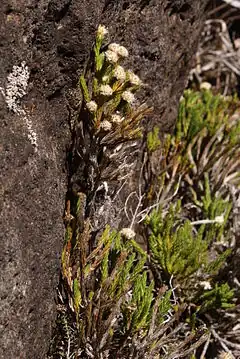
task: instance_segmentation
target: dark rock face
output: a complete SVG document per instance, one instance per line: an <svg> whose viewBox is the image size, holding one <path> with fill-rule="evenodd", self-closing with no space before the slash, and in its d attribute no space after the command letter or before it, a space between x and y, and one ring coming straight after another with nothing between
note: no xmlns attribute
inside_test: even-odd
<svg viewBox="0 0 240 359"><path fill-rule="evenodd" d="M1 230L0 249L0 333L0 359L36 359L44 357L48 348L55 312L54 298L58 277L61 250L64 230L62 222L67 187L66 148L72 143L68 124L69 118L69 108L74 105L70 102L69 90L75 86L79 75L86 63L98 24L103 23L108 26L116 41L126 46L130 52L129 64L146 84L144 96L154 102L155 110L152 123L161 122L165 129L172 126L176 115L178 101L185 85L191 59L196 47L205 7L207 1L189 0L176 1L158 0L135 0L129 1L113 0L2 0L0 6L0 27L1 31L0 46L0 187Z"/></svg>
<svg viewBox="0 0 240 359"><path fill-rule="evenodd" d="M103 21L106 25L110 24L110 33L115 35L116 41L124 44L130 51L130 63L135 71L146 84L145 97L151 100L154 105L155 110L152 123L161 123L164 130L172 127L176 118L178 103L179 99L186 84L187 75L191 65L191 60L196 50L198 40L203 20L204 9L208 1L186 0L174 0L168 1L164 0L142 1L137 0L133 1L109 1L109 5L106 6L104 16L102 16ZM108 23L108 19L116 19Z"/></svg>

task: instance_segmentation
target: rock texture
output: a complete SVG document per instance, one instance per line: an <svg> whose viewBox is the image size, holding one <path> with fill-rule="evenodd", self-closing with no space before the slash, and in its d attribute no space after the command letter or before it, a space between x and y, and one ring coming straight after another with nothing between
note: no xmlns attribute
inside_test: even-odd
<svg viewBox="0 0 240 359"><path fill-rule="evenodd" d="M176 114L178 101L185 85L192 56L195 52L207 0L131 0L2 0L0 6L0 157L0 207L1 211L0 268L0 333L0 359L33 359L44 358L48 348L55 314L54 299L59 269L59 257L62 245L64 231L62 221L68 180L67 176L66 151L72 141L68 125L71 102L71 90L76 84L79 75L85 66L98 24L103 23L108 26L116 41L126 45L130 52L129 64L143 80L146 84L144 96L154 102L155 110L152 123L162 123L164 129L172 127Z"/></svg>

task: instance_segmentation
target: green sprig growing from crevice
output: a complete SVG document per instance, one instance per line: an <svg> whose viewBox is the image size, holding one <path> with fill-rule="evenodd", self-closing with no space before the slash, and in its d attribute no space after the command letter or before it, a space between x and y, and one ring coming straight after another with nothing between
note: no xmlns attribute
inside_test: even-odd
<svg viewBox="0 0 240 359"><path fill-rule="evenodd" d="M106 51L101 50L106 35L108 31L105 27L100 25L98 29L94 49L94 73L91 74L91 78L85 79L83 74L80 79L80 83L84 98L85 107L89 114L92 122L89 125L96 135L101 137L109 133L113 139L115 136L117 141L137 138L141 132L139 125L141 120L150 110L146 104L138 105L133 105L136 101L135 94L140 88L142 83L138 76L130 70L125 70L121 63L124 58L128 57L128 50L123 46L114 43L110 43Z"/></svg>

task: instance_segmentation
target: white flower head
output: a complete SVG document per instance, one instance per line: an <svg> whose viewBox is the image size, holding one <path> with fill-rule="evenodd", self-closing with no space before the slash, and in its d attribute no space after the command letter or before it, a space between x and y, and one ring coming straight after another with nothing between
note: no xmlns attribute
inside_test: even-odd
<svg viewBox="0 0 240 359"><path fill-rule="evenodd" d="M132 85L140 86L142 82L141 81L139 77L130 70L127 72L128 78L129 80Z"/></svg>
<svg viewBox="0 0 240 359"><path fill-rule="evenodd" d="M129 54L127 49L123 46L120 46L118 52L118 54L122 57L128 57Z"/></svg>
<svg viewBox="0 0 240 359"><path fill-rule="evenodd" d="M222 214L223 215L217 216L215 218L215 222L221 224L224 222L224 215Z"/></svg>
<svg viewBox="0 0 240 359"><path fill-rule="evenodd" d="M121 235L125 237L125 238L129 240L134 238L136 235L136 233L130 228L123 228L120 232Z"/></svg>
<svg viewBox="0 0 240 359"><path fill-rule="evenodd" d="M111 51L112 51L116 53L118 53L118 51L120 47L120 45L116 43L112 43L108 45L108 49Z"/></svg>
<svg viewBox="0 0 240 359"><path fill-rule="evenodd" d="M110 131L112 127L112 125L109 121L105 120L101 122L100 127L105 131Z"/></svg>
<svg viewBox="0 0 240 359"><path fill-rule="evenodd" d="M91 101L87 103L86 102L86 106L88 110L92 113L96 112L98 107L96 102L95 101Z"/></svg>
<svg viewBox="0 0 240 359"><path fill-rule="evenodd" d="M120 56L121 57L128 57L128 51L125 47L115 43L111 43L110 45L109 43L108 49L114 52Z"/></svg>
<svg viewBox="0 0 240 359"><path fill-rule="evenodd" d="M102 78L102 79L103 82L107 82L109 80L109 76L108 75L104 75Z"/></svg>
<svg viewBox="0 0 240 359"><path fill-rule="evenodd" d="M127 90L123 92L122 95L122 99L128 103L131 104L134 102L135 98L134 94L131 92Z"/></svg>
<svg viewBox="0 0 240 359"><path fill-rule="evenodd" d="M111 96L113 93L113 89L108 85L101 85L100 88L100 94L101 94L105 96Z"/></svg>
<svg viewBox="0 0 240 359"><path fill-rule="evenodd" d="M200 89L209 90L210 90L212 86L211 83L207 82L202 82L200 86Z"/></svg>
<svg viewBox="0 0 240 359"><path fill-rule="evenodd" d="M117 114L113 114L111 117L112 122L115 123L119 124L120 123L124 120L124 117L120 116L122 115Z"/></svg>
<svg viewBox="0 0 240 359"><path fill-rule="evenodd" d="M118 65L114 70L114 77L118 80L122 82L124 82L125 78L126 78L126 74L124 68L122 66Z"/></svg>
<svg viewBox="0 0 240 359"><path fill-rule="evenodd" d="M97 36L102 37L100 38L104 38L108 33L108 31L106 27L102 25L99 25L97 32Z"/></svg>
<svg viewBox="0 0 240 359"><path fill-rule="evenodd" d="M212 288L211 283L208 281L201 281L200 284L202 288L203 286L204 290L211 290Z"/></svg>
<svg viewBox="0 0 240 359"><path fill-rule="evenodd" d="M119 60L119 57L117 53L111 50L107 50L105 53L105 54L107 61L114 64L115 63Z"/></svg>

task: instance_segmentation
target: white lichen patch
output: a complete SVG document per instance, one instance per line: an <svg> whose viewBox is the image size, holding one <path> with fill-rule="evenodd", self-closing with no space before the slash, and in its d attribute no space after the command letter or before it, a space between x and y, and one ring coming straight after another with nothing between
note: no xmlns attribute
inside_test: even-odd
<svg viewBox="0 0 240 359"><path fill-rule="evenodd" d="M29 140L33 146L36 152L37 148L37 135L35 131L33 130L32 121L26 116L25 115L24 119L26 123L28 131L28 132L27 136Z"/></svg>
<svg viewBox="0 0 240 359"><path fill-rule="evenodd" d="M24 95L26 95L30 73L29 69L25 62L23 61L20 66L14 65L11 73L8 75L6 84L5 89L2 87L0 87L0 90L4 98L6 103L9 110L22 117L23 120L26 124L27 132L27 136L29 140L34 147L35 151L37 150L37 134L33 129L32 122L26 112L21 105L21 100Z"/></svg>
<svg viewBox="0 0 240 359"><path fill-rule="evenodd" d="M15 113L20 114L22 112L20 106L20 100L26 93L29 78L30 74L29 69L25 62L22 62L20 66L13 66L12 72L8 75L7 79L7 83L5 93L5 100L9 109ZM19 112L20 109L20 113Z"/></svg>

